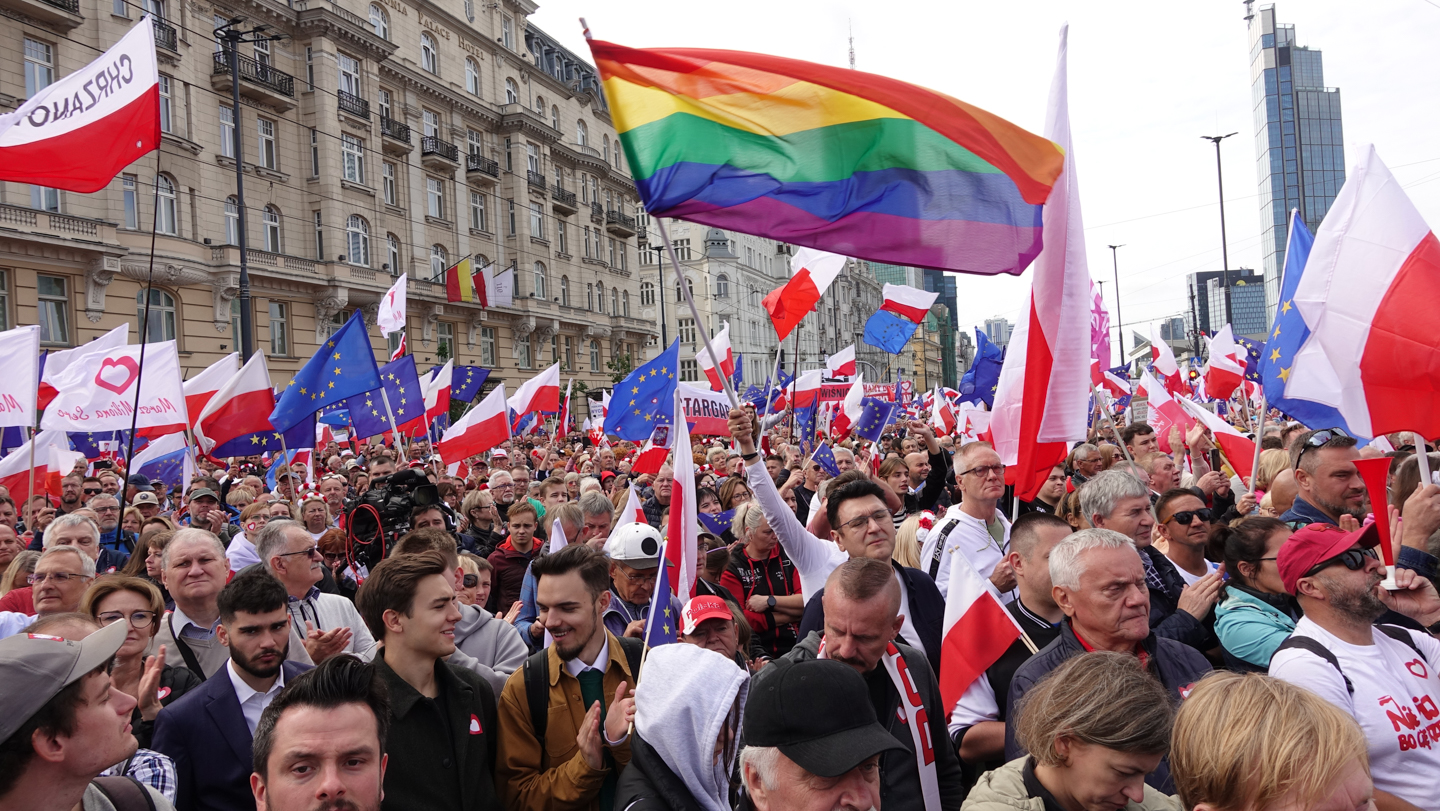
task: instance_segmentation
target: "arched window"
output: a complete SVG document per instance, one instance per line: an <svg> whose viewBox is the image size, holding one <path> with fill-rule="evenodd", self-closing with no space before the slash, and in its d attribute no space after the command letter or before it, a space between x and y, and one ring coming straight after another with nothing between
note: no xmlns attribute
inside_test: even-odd
<svg viewBox="0 0 1440 811"><path fill-rule="evenodd" d="M610 144L608 134L602 134L602 156L604 161L608 164L610 160Z"/></svg>
<svg viewBox="0 0 1440 811"><path fill-rule="evenodd" d="M148 343L175 340L177 319L175 300L168 292L151 287L150 292L150 307L147 334L142 335L142 342ZM136 295L137 307L137 334L141 333L141 325L146 324L145 315L145 290L141 289Z"/></svg>
<svg viewBox="0 0 1440 811"><path fill-rule="evenodd" d="M467 57L465 60L465 79L467 91L477 96L480 96L480 73L478 65L473 58Z"/></svg>
<svg viewBox="0 0 1440 811"><path fill-rule="evenodd" d="M225 233L226 245L238 245L239 239L239 220L238 203L234 195L226 198L224 205Z"/></svg>
<svg viewBox="0 0 1440 811"><path fill-rule="evenodd" d="M421 33L421 46L422 68L431 73L438 75L438 52L435 41L431 35L427 33Z"/></svg>
<svg viewBox="0 0 1440 811"><path fill-rule="evenodd" d="M518 86L513 78L506 77L505 82L505 91L506 103L518 103Z"/></svg>
<svg viewBox="0 0 1440 811"><path fill-rule="evenodd" d="M389 25L388 16L384 9L378 4L372 3L369 6L369 20L377 36L388 40L389 36Z"/></svg>
<svg viewBox="0 0 1440 811"><path fill-rule="evenodd" d="M264 242L264 249L269 252L276 253L282 253L280 214L274 206L266 205L262 212L262 227Z"/></svg>
<svg viewBox="0 0 1440 811"><path fill-rule="evenodd" d="M628 291L623 291L621 295L621 300L623 311L621 314L625 317L630 317L630 302L628 294Z"/></svg>
<svg viewBox="0 0 1440 811"><path fill-rule="evenodd" d="M554 129L558 131L560 130L560 120L558 106L552 105L550 114L551 116L551 124Z"/></svg>
<svg viewBox="0 0 1440 811"><path fill-rule="evenodd" d="M546 298L546 270L543 263L537 261L534 265L534 293L536 298L542 299Z"/></svg>
<svg viewBox="0 0 1440 811"><path fill-rule="evenodd" d="M600 371L600 347L598 342L591 340L589 348L591 372L596 372Z"/></svg>
<svg viewBox="0 0 1440 811"><path fill-rule="evenodd" d="M399 275L401 272L401 262L400 243L398 237L392 233L388 233L386 237L388 253L389 272L393 275Z"/></svg>
<svg viewBox="0 0 1440 811"><path fill-rule="evenodd" d="M560 294L561 304L564 306L570 306L569 285L568 276L562 275L560 282Z"/></svg>
<svg viewBox="0 0 1440 811"><path fill-rule="evenodd" d="M605 289L603 283L597 283L597 296L598 312L603 314L605 311Z"/></svg>
<svg viewBox="0 0 1440 811"><path fill-rule="evenodd" d="M446 250L442 245L436 244L432 246L431 257L431 279L438 279L448 267L448 259Z"/></svg>
<svg viewBox="0 0 1440 811"><path fill-rule="evenodd" d="M577 119L576 144L582 147L588 146L588 128L584 120Z"/></svg>
<svg viewBox="0 0 1440 811"><path fill-rule="evenodd" d="M647 281L641 283L640 290L640 302L641 306L653 306L655 303L655 285Z"/></svg>
<svg viewBox="0 0 1440 811"><path fill-rule="evenodd" d="M347 257L350 264L365 267L370 267L369 227L365 219L358 215L352 214L347 221Z"/></svg>
<svg viewBox="0 0 1440 811"><path fill-rule="evenodd" d="M729 294L729 281L728 276L721 274L716 278L716 292L715 294L717 298L728 298Z"/></svg>
<svg viewBox="0 0 1440 811"><path fill-rule="evenodd" d="M536 112L543 118L545 114L545 101L543 96L536 95L534 103Z"/></svg>
<svg viewBox="0 0 1440 811"><path fill-rule="evenodd" d="M159 209L156 230L160 233L173 235L177 234L178 221L177 200L174 182L167 175L157 175L156 182Z"/></svg>

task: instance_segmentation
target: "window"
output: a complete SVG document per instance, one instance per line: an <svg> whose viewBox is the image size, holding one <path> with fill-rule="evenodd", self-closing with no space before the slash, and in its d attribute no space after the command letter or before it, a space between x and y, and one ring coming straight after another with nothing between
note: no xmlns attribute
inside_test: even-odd
<svg viewBox="0 0 1440 811"><path fill-rule="evenodd" d="M534 265L534 294L536 298L544 299L547 298L546 269L543 263L537 261Z"/></svg>
<svg viewBox="0 0 1440 811"><path fill-rule="evenodd" d="M269 309L270 355L275 356L288 356L287 305L282 302L270 301Z"/></svg>
<svg viewBox="0 0 1440 811"><path fill-rule="evenodd" d="M560 303L564 306L570 306L569 291L569 283L568 276L562 275L560 282Z"/></svg>
<svg viewBox="0 0 1440 811"><path fill-rule="evenodd" d="M531 368L532 364L531 359L531 344L529 335L524 335L516 338L515 345L517 361L517 365L523 369Z"/></svg>
<svg viewBox="0 0 1440 811"><path fill-rule="evenodd" d="M444 219L444 203L443 180L431 177L426 177L427 205L427 215L439 219Z"/></svg>
<svg viewBox="0 0 1440 811"><path fill-rule="evenodd" d="M321 210L313 210L312 216L314 239L314 247L315 257L317 261L324 261L325 257L323 217Z"/></svg>
<svg viewBox="0 0 1440 811"><path fill-rule="evenodd" d="M623 291L621 295L622 310L621 314L625 317L630 317L630 299L629 301L628 291Z"/></svg>
<svg viewBox="0 0 1440 811"><path fill-rule="evenodd" d="M236 158L235 139L235 123L234 108L228 105L221 105L219 110L220 114L220 146L222 157Z"/></svg>
<svg viewBox="0 0 1440 811"><path fill-rule="evenodd" d="M342 133L342 163L344 179L361 185L365 182L364 173L364 146L362 140L348 133Z"/></svg>
<svg viewBox="0 0 1440 811"><path fill-rule="evenodd" d="M565 336L564 343L564 366L565 370L573 372L575 368L574 363L574 343L571 336Z"/></svg>
<svg viewBox="0 0 1440 811"><path fill-rule="evenodd" d="M397 236L392 233L386 236L388 255L389 259L388 264L388 269L392 275L399 275L401 271L400 250L400 243Z"/></svg>
<svg viewBox="0 0 1440 811"><path fill-rule="evenodd" d="M538 148L534 143L527 143L526 147L527 171L539 174L540 170L540 162Z"/></svg>
<svg viewBox="0 0 1440 811"><path fill-rule="evenodd" d="M388 16L385 10L379 5L372 2L369 6L369 20L375 34L380 37L389 40L389 25Z"/></svg>
<svg viewBox="0 0 1440 811"><path fill-rule="evenodd" d="M612 238L607 238L608 244L608 259L610 266L615 267L617 266L616 246L616 241Z"/></svg>
<svg viewBox="0 0 1440 811"><path fill-rule="evenodd" d="M577 120L576 142L579 146L584 147L588 146L588 129L584 120Z"/></svg>
<svg viewBox="0 0 1440 811"><path fill-rule="evenodd" d="M369 226L365 219L357 215L352 214L347 221L347 257L350 264L365 267L370 267Z"/></svg>
<svg viewBox="0 0 1440 811"><path fill-rule="evenodd" d="M493 327L481 327L480 332L480 358L482 366L491 367L495 366L495 345L496 341L495 330Z"/></svg>
<svg viewBox="0 0 1440 811"><path fill-rule="evenodd" d="M680 363L680 380L686 382L694 382L699 379L697 361L693 360L682 360Z"/></svg>
<svg viewBox="0 0 1440 811"><path fill-rule="evenodd" d="M694 344L696 340L696 334L695 321L692 319L678 319L677 323L678 331L678 336L681 342L687 344Z"/></svg>
<svg viewBox="0 0 1440 811"><path fill-rule="evenodd" d="M507 15L502 15L502 43L505 48L514 50L514 24L512 18Z"/></svg>
<svg viewBox="0 0 1440 811"><path fill-rule="evenodd" d="M310 130L310 153L311 177L318 177L320 170L319 150L318 141L318 133L317 129L312 127Z"/></svg>
<svg viewBox="0 0 1440 811"><path fill-rule="evenodd" d="M568 254L567 243L567 226L565 221L557 218L556 224L557 238L557 249L560 254Z"/></svg>
<svg viewBox="0 0 1440 811"><path fill-rule="evenodd" d="M440 278L443 273L448 269L448 257L445 248L438 244L432 245L431 256L431 262L432 280Z"/></svg>
<svg viewBox="0 0 1440 811"><path fill-rule="evenodd" d="M555 163L554 168L554 185L556 189L563 189L563 170L561 166Z"/></svg>
<svg viewBox="0 0 1440 811"><path fill-rule="evenodd" d="M580 198L582 203L589 203L589 186L588 175L583 172L580 176L580 180L579 184L580 188Z"/></svg>
<svg viewBox="0 0 1440 811"><path fill-rule="evenodd" d="M68 320L69 303L67 278L37 274L38 316L40 331L40 340L45 343L69 344Z"/></svg>
<svg viewBox="0 0 1440 811"><path fill-rule="evenodd" d="M423 134L427 137L438 137L440 133L439 115L435 112L427 109L422 111L422 118Z"/></svg>
<svg viewBox="0 0 1440 811"><path fill-rule="evenodd" d="M336 57L338 70L339 90L357 97L362 95L360 84L360 65L358 60L343 53L337 53Z"/></svg>
<svg viewBox="0 0 1440 811"><path fill-rule="evenodd" d="M515 203L513 199L507 199L508 235L515 236L517 232L516 216L515 207Z"/></svg>
<svg viewBox="0 0 1440 811"><path fill-rule="evenodd" d="M170 341L176 339L176 306L174 298L167 292L151 287L150 292L150 306L148 323L145 316L145 290L141 290L136 293L137 309L137 333L142 335L141 339L143 343ZM142 334L142 325L145 325L145 334Z"/></svg>
<svg viewBox="0 0 1440 811"><path fill-rule="evenodd" d="M545 113L545 101L543 96L537 95L534 100L534 104L535 110L543 120Z"/></svg>
<svg viewBox="0 0 1440 811"><path fill-rule="evenodd" d="M172 82L171 77L161 74L158 83L160 99L160 127L162 132L169 133L173 132L173 115Z"/></svg>
<svg viewBox="0 0 1440 811"><path fill-rule="evenodd" d="M605 288L603 283L597 283L597 311L603 314L605 311Z"/></svg>
<svg viewBox="0 0 1440 811"><path fill-rule="evenodd" d="M136 175L122 175L122 194L124 206L125 227L129 229L138 229L138 213L137 180Z"/></svg>
<svg viewBox="0 0 1440 811"><path fill-rule="evenodd" d="M589 345L589 349L590 367L592 372L598 372L600 369L600 347L597 341L592 340Z"/></svg>
<svg viewBox="0 0 1440 811"><path fill-rule="evenodd" d="M619 263L618 268L623 271L627 269L627 243L623 240L618 242L617 254L618 252Z"/></svg>
<svg viewBox="0 0 1440 811"><path fill-rule="evenodd" d="M718 298L728 298L729 294L729 281L728 276L721 274L716 278L716 289L715 296Z"/></svg>
<svg viewBox="0 0 1440 811"><path fill-rule="evenodd" d="M24 65L26 97L32 97L55 81L54 50L50 44L31 39L27 37L24 40Z"/></svg>
<svg viewBox="0 0 1440 811"><path fill-rule="evenodd" d="M511 147L512 143L510 137L505 137L503 147L505 172L513 172L513 164Z"/></svg>
<svg viewBox="0 0 1440 811"><path fill-rule="evenodd" d="M254 57L260 68L260 75L263 77L268 77L268 69L272 64L271 44L269 40L261 40L254 42Z"/></svg>
<svg viewBox="0 0 1440 811"><path fill-rule="evenodd" d="M608 134L604 134L602 137L603 150L602 148L602 156L605 162L608 164L610 160L610 144Z"/></svg>
<svg viewBox="0 0 1440 811"><path fill-rule="evenodd" d="M470 227L475 230L482 231L488 231L485 201L485 196L482 192L470 191Z"/></svg>
<svg viewBox="0 0 1440 811"><path fill-rule="evenodd" d="M212 29L217 30L227 27L229 22L227 17L215 13L212 20L213 24ZM224 41L217 37L215 40L215 53L219 53L224 52ZM237 342L236 346L240 345Z"/></svg>
<svg viewBox="0 0 1440 811"><path fill-rule="evenodd" d="M481 94L480 85L480 74L478 65L473 58L467 57L465 60L465 84L467 91L474 95L478 96Z"/></svg>
<svg viewBox="0 0 1440 811"><path fill-rule="evenodd" d="M591 258L591 228L588 226L583 226L584 238L584 258Z"/></svg>
<svg viewBox="0 0 1440 811"><path fill-rule="evenodd" d="M280 216L277 210L271 205L266 205L262 212L262 226L265 250L274 253L282 253L281 238Z"/></svg>
<svg viewBox="0 0 1440 811"><path fill-rule="evenodd" d="M261 166L273 170L277 170L277 160L274 122L261 118L257 118L257 133L258 139L257 143L258 159Z"/></svg>
<svg viewBox="0 0 1440 811"><path fill-rule="evenodd" d="M619 315L619 303L618 288L612 287L610 299L611 303L610 312L611 316Z"/></svg>
<svg viewBox="0 0 1440 811"><path fill-rule="evenodd" d="M310 90L314 90L314 75L313 52L313 47L308 45L305 48L305 60L307 85Z"/></svg>
<svg viewBox="0 0 1440 811"><path fill-rule="evenodd" d="M560 122L558 106L551 105L551 124L552 128L558 131L560 130Z"/></svg>
<svg viewBox="0 0 1440 811"><path fill-rule="evenodd" d="M225 245L239 245L239 213L237 199L231 195L224 202Z"/></svg>
<svg viewBox="0 0 1440 811"><path fill-rule="evenodd" d="M587 298L586 309L592 311L594 308L594 293L593 284L587 283L586 288L586 294Z"/></svg>
<svg viewBox="0 0 1440 811"><path fill-rule="evenodd" d="M176 193L174 183L168 176L158 175L156 179L158 198L158 218L156 224L156 230L160 233L173 235L177 234L178 217Z"/></svg>
<svg viewBox="0 0 1440 811"><path fill-rule="evenodd" d="M9 275L7 271L0 270L0 330L10 329L9 316Z"/></svg>
<svg viewBox="0 0 1440 811"><path fill-rule="evenodd" d="M518 87L514 79L507 77L504 84L505 90L505 100L507 104L518 103Z"/></svg>
<svg viewBox="0 0 1440 811"><path fill-rule="evenodd" d="M454 358L455 354L454 323L441 321L436 323L437 344L436 348L437 354L441 354L440 347L444 347L443 357Z"/></svg>
<svg viewBox="0 0 1440 811"><path fill-rule="evenodd" d="M435 41L431 35L427 33L422 33L420 42L421 46L422 68L430 73L438 75L438 54Z"/></svg>
<svg viewBox="0 0 1440 811"><path fill-rule="evenodd" d="M530 203L530 232L532 237L540 239L545 239L544 218L544 214L542 204L537 202Z"/></svg>
<svg viewBox="0 0 1440 811"><path fill-rule="evenodd" d="M653 306L655 303L655 285L650 282L646 281L641 283L640 288L640 302L641 306Z"/></svg>
<svg viewBox="0 0 1440 811"><path fill-rule="evenodd" d="M483 133L472 129L467 129L467 147L469 155L479 157L483 155Z"/></svg>
<svg viewBox="0 0 1440 811"><path fill-rule="evenodd" d="M387 161L382 163L382 190L384 203L394 206L398 206L396 175L396 164Z"/></svg>
<svg viewBox="0 0 1440 811"><path fill-rule="evenodd" d="M392 106L392 96L390 90L381 88L378 94L378 108L380 115L384 118L391 118Z"/></svg>
<svg viewBox="0 0 1440 811"><path fill-rule="evenodd" d="M242 346L241 337L241 318L240 320L241 309L238 297L231 301L231 318L232 338L233 346L238 347Z"/></svg>
<svg viewBox="0 0 1440 811"><path fill-rule="evenodd" d="M594 202L598 203L600 200L598 177L592 175L591 180L591 197Z"/></svg>

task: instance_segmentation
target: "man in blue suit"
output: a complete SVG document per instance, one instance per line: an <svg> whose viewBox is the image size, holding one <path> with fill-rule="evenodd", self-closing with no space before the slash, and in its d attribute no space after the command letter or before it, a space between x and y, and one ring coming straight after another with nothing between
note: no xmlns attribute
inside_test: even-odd
<svg viewBox="0 0 1440 811"><path fill-rule="evenodd" d="M228 664L197 688L161 711L155 724L154 748L175 760L178 780L177 808L181 811L253 811L256 807L249 779L253 770L252 737L264 709L279 694L286 682L311 666L287 661L290 632L286 588L268 572L256 567L234 577L218 594L220 621L216 638L230 650Z"/></svg>

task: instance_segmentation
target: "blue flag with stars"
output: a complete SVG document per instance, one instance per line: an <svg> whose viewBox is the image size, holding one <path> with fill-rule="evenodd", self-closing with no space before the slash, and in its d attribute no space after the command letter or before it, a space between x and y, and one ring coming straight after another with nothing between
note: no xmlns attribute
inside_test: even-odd
<svg viewBox="0 0 1440 811"><path fill-rule="evenodd" d="M1314 239L1297 210L1291 212L1291 225L1287 243L1279 297L1272 327L1266 342L1266 350L1261 359L1261 376L1268 405L1313 428L1340 427L1355 435L1337 409L1323 403L1286 397L1285 388L1296 354L1310 334L1310 328L1292 302L1304 271Z"/></svg>
<svg viewBox="0 0 1440 811"><path fill-rule="evenodd" d="M735 356L735 371L732 377L732 385L737 392L744 388L743 367L743 354L737 353Z"/></svg>
<svg viewBox="0 0 1440 811"><path fill-rule="evenodd" d="M317 352L289 383L269 418L272 427L284 433L325 406L343 399L380 388L381 382L366 325L358 308L350 319L325 341Z"/></svg>
<svg viewBox="0 0 1440 811"><path fill-rule="evenodd" d="M674 608L674 598L664 551L662 546L658 576L651 601L645 634L645 645L652 647L663 644L677 642L679 617Z"/></svg>
<svg viewBox="0 0 1440 811"><path fill-rule="evenodd" d="M656 425L669 424L677 381L676 373L679 367L680 342L677 337L670 347L655 358L634 370L615 387L604 427L606 433L633 442L642 442L651 435Z"/></svg>
<svg viewBox="0 0 1440 811"><path fill-rule="evenodd" d="M1235 343L1247 351L1244 379L1258 383L1263 382L1261 375L1261 359L1266 348L1266 343L1254 341L1238 336L1234 336Z"/></svg>
<svg viewBox="0 0 1440 811"><path fill-rule="evenodd" d="M697 513L697 518L703 530L720 537L731 528L736 513L734 509L712 515L705 513Z"/></svg>
<svg viewBox="0 0 1440 811"><path fill-rule="evenodd" d="M240 435L224 443L215 446L208 455L215 459L239 456L250 456L281 451L287 448L300 448L313 446L316 434L315 429L317 422L314 414L308 414L292 427L284 431L269 430Z"/></svg>
<svg viewBox="0 0 1440 811"><path fill-rule="evenodd" d="M471 402L479 394L491 371L477 366L455 366L452 371L452 380L451 395L452 401Z"/></svg>
<svg viewBox="0 0 1440 811"><path fill-rule="evenodd" d="M822 470L832 478L837 477L841 474L837 461L830 446L824 443L820 443L811 458L811 460L819 464Z"/></svg>
<svg viewBox="0 0 1440 811"><path fill-rule="evenodd" d="M425 410L423 394L419 382L413 355L406 355L380 368L379 373L385 394L389 401L397 427L423 415ZM358 439L388 433L391 429L380 387L352 397L345 401Z"/></svg>
<svg viewBox="0 0 1440 811"><path fill-rule="evenodd" d="M963 402L983 401L987 407L992 407L1003 362L1003 351L989 340L983 331L976 327L976 355L971 367L963 376L958 388Z"/></svg>
<svg viewBox="0 0 1440 811"><path fill-rule="evenodd" d="M893 419L900 404L867 397L862 400L863 410L855 428L855 435L859 438L874 442L878 442L886 427Z"/></svg>

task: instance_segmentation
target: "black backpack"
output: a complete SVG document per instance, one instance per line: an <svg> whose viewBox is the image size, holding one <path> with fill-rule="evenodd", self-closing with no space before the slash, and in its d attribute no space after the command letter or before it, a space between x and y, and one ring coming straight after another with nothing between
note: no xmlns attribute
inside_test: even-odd
<svg viewBox="0 0 1440 811"><path fill-rule="evenodd" d="M548 720L549 686L549 673L548 650L542 650L529 656L522 666L523 672L522 678L526 689L528 708L535 737L543 749ZM644 645L641 640L625 637L618 637L619 642L634 679L638 681ZM628 692L633 695L634 685L631 684Z"/></svg>
<svg viewBox="0 0 1440 811"><path fill-rule="evenodd" d="M1344 680L1348 693L1354 694L1353 684L1340 667L1338 660L1332 652L1318 641L1309 637L1292 635L1283 641L1278 647L1275 653L1289 649L1301 649L1318 656L1333 666ZM1407 630L1398 626L1381 624L1374 627L1384 634L1403 643L1415 651L1420 658L1428 664L1428 659L1415 642L1413 638Z"/></svg>

